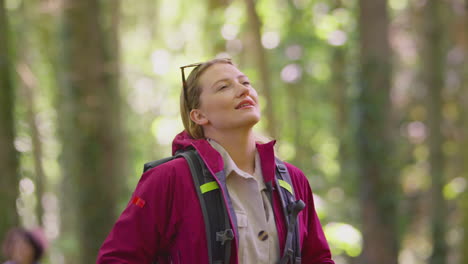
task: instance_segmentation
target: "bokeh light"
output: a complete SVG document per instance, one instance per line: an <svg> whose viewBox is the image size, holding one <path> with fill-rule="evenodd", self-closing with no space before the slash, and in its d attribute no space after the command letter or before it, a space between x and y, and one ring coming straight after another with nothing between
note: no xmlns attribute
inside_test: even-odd
<svg viewBox="0 0 468 264"><path fill-rule="evenodd" d="M167 73L170 69L169 65L171 65L170 63L171 57L169 52L163 49L161 49L154 51L151 55L151 59L153 72L159 75L163 75Z"/></svg>
<svg viewBox="0 0 468 264"><path fill-rule="evenodd" d="M277 48L280 42L280 37L278 32L267 32L263 34L262 37L261 41L264 48L268 49L272 49Z"/></svg>
<svg viewBox="0 0 468 264"><path fill-rule="evenodd" d="M281 72L281 78L284 82L289 83L294 83L300 80L300 79L302 75L302 68L297 64L289 64L284 67Z"/></svg>

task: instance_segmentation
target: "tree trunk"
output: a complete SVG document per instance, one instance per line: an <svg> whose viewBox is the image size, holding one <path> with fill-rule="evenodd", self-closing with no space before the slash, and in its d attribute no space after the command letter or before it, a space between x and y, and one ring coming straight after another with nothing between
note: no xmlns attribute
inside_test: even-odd
<svg viewBox="0 0 468 264"><path fill-rule="evenodd" d="M302 117L301 112L302 99L304 96L301 92L302 86L296 83L292 83L287 85L288 93L287 99L288 101L289 115L288 119L292 133L292 142L294 146L295 152L294 158L292 162L298 167L303 168L306 166L306 161L308 157L305 153L306 152L304 144L304 140L302 124Z"/></svg>
<svg viewBox="0 0 468 264"><path fill-rule="evenodd" d="M16 200L19 194L18 183L19 176L18 171L18 161L17 152L14 145L15 133L14 110L15 103L14 88L11 75L10 53L8 45L9 43L9 35L8 22L4 0L0 0L0 174L0 208L2 208L2 213L0 219L0 239L4 239L7 230L19 224L19 219L16 208Z"/></svg>
<svg viewBox="0 0 468 264"><path fill-rule="evenodd" d="M446 240L445 242L447 206L443 197L444 175L444 157L442 147L444 139L442 133L442 91L444 83L444 55L442 42L443 32L440 1L436 0L430 0L425 3L424 12L422 63L422 77L428 92L428 102L427 100L429 137L428 136L430 173L432 181L431 190L431 204L432 208L431 221L433 251L430 260L430 264L441 264L446 263L447 251Z"/></svg>
<svg viewBox="0 0 468 264"><path fill-rule="evenodd" d="M348 121L348 106L346 96L346 86L347 88L345 77L345 53L344 49L340 47L335 47L332 52L332 67L333 71L331 80L332 84L333 92L333 99L334 99L336 115L335 116L337 121L336 126L337 136L340 140L345 138L346 136L345 132L349 130L347 125ZM340 142L339 160L344 162L345 158L342 154L346 153L344 152L344 142Z"/></svg>
<svg viewBox="0 0 468 264"><path fill-rule="evenodd" d="M468 110L466 106L468 103L468 63L466 63L468 56L468 0L465 0L463 22L462 26L460 27L461 39L460 43L463 50L464 62L462 66L462 78L460 103L462 111L461 115L462 131L462 146L461 148L464 168L463 169L465 180L468 181ZM461 256L461 264L468 264L468 191L465 190L461 197L460 206L462 217L463 240L460 244Z"/></svg>
<svg viewBox="0 0 468 264"><path fill-rule="evenodd" d="M38 101L38 95L45 91L46 87L39 84L40 80L35 75L34 70L34 61L30 58L39 59L34 56L36 47L32 47L31 43L34 43L36 32L40 32L42 28L38 27L34 28L30 27L37 21L39 21L37 11L39 7L39 3L32 1L29 2L21 1L18 10L21 17L20 22L16 24L17 32L21 32L24 34L18 34L17 39L18 44L17 47L16 72L18 75L18 91L20 95L18 103L24 107L21 108L25 110L24 118L28 126L27 131L31 138L33 166L32 178L35 188L34 193L36 198L35 213L38 225L43 227L44 208L42 202L42 198L44 194L46 185L46 178L43 163L43 149L40 132L38 127L37 120L36 102ZM48 23L41 19L41 27L47 27Z"/></svg>
<svg viewBox="0 0 468 264"><path fill-rule="evenodd" d="M286 95L288 112L287 124L283 124L283 127L287 127L291 134L295 152L294 160L291 161L300 168L306 168L310 166L310 156L307 154L310 153L310 143L308 140L311 136L305 128L306 126L305 117L308 115L305 110L311 99L309 85L311 84L306 81L307 74L305 74L305 54L300 58L296 58L294 62L303 72L299 79L291 83L286 84ZM309 36L304 36L298 27L294 27L289 30L288 34L289 36L287 45L297 45L305 50L307 46L311 43ZM299 25L303 21L303 12L297 8L293 0L288 0L289 18L285 23L292 25ZM279 127L274 127L277 132Z"/></svg>
<svg viewBox="0 0 468 264"><path fill-rule="evenodd" d="M210 57L218 54L222 52L226 52L226 41L221 36L221 30L225 19L224 16L224 12L226 8L228 3L224 1L214 0L210 0L206 2L208 15L203 18L204 37L204 41L207 52Z"/></svg>
<svg viewBox="0 0 468 264"><path fill-rule="evenodd" d="M361 192L362 227L364 240L363 249L363 263L397 264L398 260L397 224L396 196L397 192L396 181L398 173L391 170L392 154L390 138L390 119L389 114L390 110L389 97L391 74L391 54L389 46L388 32L389 22L387 11L387 2L383 0L359 0L360 18L359 17L361 70L360 83L361 88L358 99L359 122L357 131Z"/></svg>
<svg viewBox="0 0 468 264"><path fill-rule="evenodd" d="M35 182L36 208L36 216L40 227L43 226L43 221L44 209L42 205L42 199L44 192L46 180L42 160L43 157L42 144L38 127L36 121L35 96L34 90L37 89L36 80L31 70L25 62L18 65L17 70L22 82L22 91L23 97L26 101L25 103L27 120L31 135L33 158L34 162ZM22 52L26 54L26 51Z"/></svg>
<svg viewBox="0 0 468 264"><path fill-rule="evenodd" d="M355 165L356 161L353 160L352 147L351 129L349 122L350 103L348 99L348 92L349 83L346 77L347 67L347 60L346 56L348 47L343 46L339 46L332 49L331 59L332 75L331 80L332 96L332 100L335 106L335 118L336 122L334 127L335 135L339 141L338 159L340 167L340 173L339 178L343 180L344 184L341 186L350 194L357 194L356 189L357 185L355 185L356 180ZM334 0L334 9L337 10L343 8L342 0Z"/></svg>
<svg viewBox="0 0 468 264"><path fill-rule="evenodd" d="M265 97L266 111L267 131L272 138L277 138L276 124L275 117L273 109L273 101L271 81L269 75L268 65L267 58L265 50L262 45L261 38L261 22L257 13L255 5L255 0L245 0L247 11L249 28L251 29L252 44L253 48L252 55L254 58L259 74L259 79L260 83L258 84L259 90Z"/></svg>
<svg viewBox="0 0 468 264"><path fill-rule="evenodd" d="M94 263L98 250L116 219L116 209L122 177L121 134L120 111L120 97L118 83L119 70L118 63L118 42L117 21L120 1L78 0L65 0L62 22L62 38L64 74L60 92L60 116L61 135L63 142L63 164L66 186L76 201L76 217L79 244L78 251L80 255L76 263Z"/></svg>

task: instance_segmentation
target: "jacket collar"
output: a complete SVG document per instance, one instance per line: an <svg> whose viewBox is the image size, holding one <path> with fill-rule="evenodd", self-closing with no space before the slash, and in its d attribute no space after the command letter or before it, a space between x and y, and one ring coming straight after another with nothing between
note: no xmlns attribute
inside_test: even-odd
<svg viewBox="0 0 468 264"><path fill-rule="evenodd" d="M224 163L222 157L217 150L214 149L206 139L194 139L189 136L187 132L183 131L176 136L173 142L172 151L173 156L177 151L186 149L192 147L196 149L207 166L210 171L214 174L218 173L224 169ZM269 182L274 180L275 170L274 146L277 141L274 140L264 144L258 143L256 145L258 153L259 154L264 182Z"/></svg>

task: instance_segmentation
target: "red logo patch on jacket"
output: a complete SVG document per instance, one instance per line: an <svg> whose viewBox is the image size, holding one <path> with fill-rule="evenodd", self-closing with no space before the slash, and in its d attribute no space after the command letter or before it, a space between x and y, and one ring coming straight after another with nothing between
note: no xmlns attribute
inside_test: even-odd
<svg viewBox="0 0 468 264"><path fill-rule="evenodd" d="M139 197L135 196L132 200L132 204L134 204L141 208L143 208L146 202L144 201L146 200L144 200Z"/></svg>

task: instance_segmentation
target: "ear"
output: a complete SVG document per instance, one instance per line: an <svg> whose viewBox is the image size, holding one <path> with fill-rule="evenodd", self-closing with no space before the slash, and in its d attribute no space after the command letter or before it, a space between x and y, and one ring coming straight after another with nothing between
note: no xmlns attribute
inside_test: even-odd
<svg viewBox="0 0 468 264"><path fill-rule="evenodd" d="M197 124L201 126L208 124L209 121L208 120L204 113L199 109L192 109L190 112L190 119Z"/></svg>

